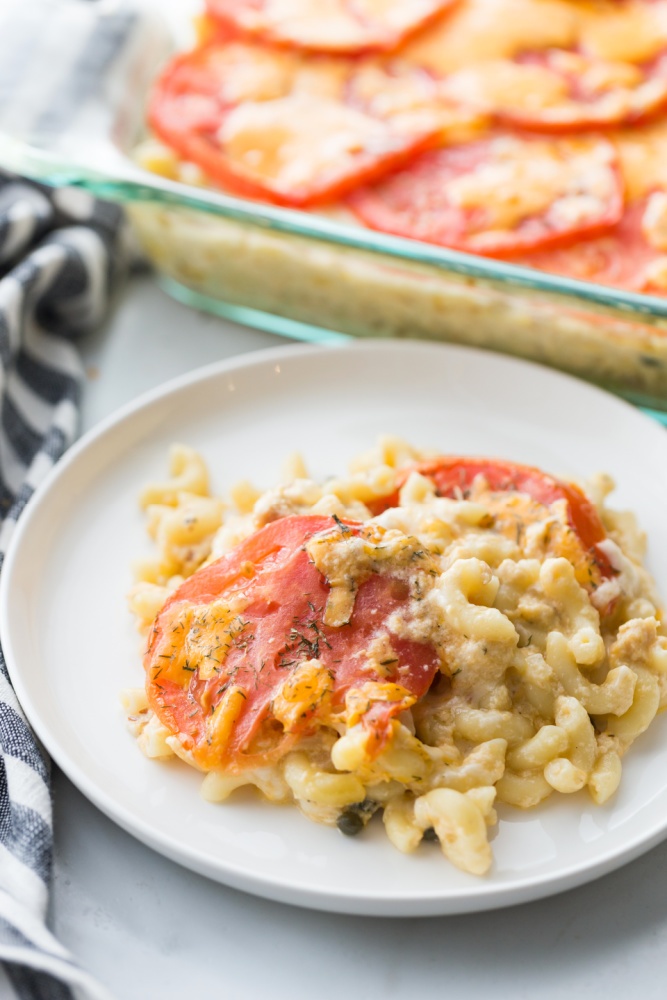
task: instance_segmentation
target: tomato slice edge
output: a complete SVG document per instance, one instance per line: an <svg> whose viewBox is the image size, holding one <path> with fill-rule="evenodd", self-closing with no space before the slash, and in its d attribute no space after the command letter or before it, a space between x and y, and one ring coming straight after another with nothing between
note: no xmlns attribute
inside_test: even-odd
<svg viewBox="0 0 667 1000"><path fill-rule="evenodd" d="M443 456L408 467L400 472L396 489L389 495L367 504L374 517L398 503L400 489L412 471L432 479L440 496L452 496L469 489L477 475L483 475L491 489L499 492L512 491L524 492L547 507L557 499L567 500L570 525L587 551L591 551L603 577L612 578L614 572L606 555L598 549L598 544L606 539L607 535L596 508L579 487L551 476L538 468L502 460L456 456Z"/></svg>

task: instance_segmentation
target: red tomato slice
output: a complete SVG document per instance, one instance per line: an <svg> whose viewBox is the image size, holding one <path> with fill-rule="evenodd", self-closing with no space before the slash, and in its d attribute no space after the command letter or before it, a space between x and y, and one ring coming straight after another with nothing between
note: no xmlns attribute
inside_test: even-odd
<svg viewBox="0 0 667 1000"><path fill-rule="evenodd" d="M583 240L570 247L535 252L515 261L534 268L576 279L630 290L655 294L667 294L667 244L663 250L650 243L644 231L643 223L647 207L647 200L643 199L627 208L621 220L607 233L594 239Z"/></svg>
<svg viewBox="0 0 667 1000"><path fill-rule="evenodd" d="M201 767L236 771L271 763L285 754L298 738L317 729L318 699L286 730L277 722L272 705L282 685L302 662L316 657L326 668L332 681L331 705L340 707L348 690L371 681L399 684L417 699L426 693L439 668L439 657L433 647L392 635L385 624L393 612L406 609L410 599L407 584L393 576L373 574L359 585L350 622L342 627L325 626L323 617L330 586L306 553L305 542L314 534L332 530L362 534L363 526L312 515L287 517L271 523L238 545L236 550L195 573L167 601L155 621L144 661L150 705L161 720L181 741ZM371 738L371 750L377 754L388 741L392 718L407 706L402 701L372 702L360 720ZM397 661L389 677L376 674L362 655L375 637L389 634ZM231 685L242 693L236 696L240 710L224 740L216 739L209 722ZM242 600L242 611L227 625L222 604ZM189 653L195 642L198 654Z"/></svg>
<svg viewBox="0 0 667 1000"><path fill-rule="evenodd" d="M361 220L372 228L397 235L490 256L509 256L534 248L567 244L611 228L621 217L623 206L622 187L615 150L606 140L598 138L538 139L505 134L497 134L482 140L423 153L415 162L373 186L353 192L348 201Z"/></svg>
<svg viewBox="0 0 667 1000"><path fill-rule="evenodd" d="M641 124L667 108L667 57L663 56L644 66L590 59L573 52L553 50L524 56L513 65L517 83L526 75L525 103L497 103L494 109L500 121L515 127L549 133L561 133L619 125ZM553 97L540 106L529 86L530 80L537 72L552 75L555 83ZM562 93L557 97L557 81L561 81Z"/></svg>
<svg viewBox="0 0 667 1000"><path fill-rule="evenodd" d="M434 117L422 112L406 113L404 109L379 111L373 102L364 103L355 87L356 62L313 57L307 60L294 53L267 49L239 42L209 45L171 60L156 83L149 108L149 122L158 136L186 159L196 163L214 181L236 192L286 205L301 206L333 199L405 162L433 142L438 128Z"/></svg>
<svg viewBox="0 0 667 1000"><path fill-rule="evenodd" d="M607 536L596 508L576 485L561 481L536 468L494 459L444 456L401 470L397 488L391 495L367 504L374 516L398 503L400 489L413 470L433 480L439 497L466 497L477 477L484 477L491 493L517 493L524 494L546 507L558 500L566 500L569 524L578 542L573 548L567 539L567 556L574 565L579 582L588 589L595 588L603 580L613 577L614 573L608 558L598 546Z"/></svg>
<svg viewBox="0 0 667 1000"><path fill-rule="evenodd" d="M207 8L214 17L251 37L267 42L320 52L345 54L394 49L409 36L452 7L458 0L378 0L207 0Z"/></svg>

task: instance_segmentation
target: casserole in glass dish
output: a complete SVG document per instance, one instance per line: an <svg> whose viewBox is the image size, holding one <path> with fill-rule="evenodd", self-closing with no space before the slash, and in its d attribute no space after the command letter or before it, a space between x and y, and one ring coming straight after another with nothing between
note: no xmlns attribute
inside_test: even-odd
<svg viewBox="0 0 667 1000"><path fill-rule="evenodd" d="M469 344L539 361L598 383L641 405L667 412L667 297L598 284L364 228L347 211L304 211L272 205L203 186L199 173L164 176L138 166L136 152L145 137L146 106L152 83L172 52L194 43L192 19L201 5L195 2L159 3L148 0L7 0L0 19L0 166L51 184L70 184L104 198L124 202L140 243L167 291L188 304L299 339L332 342L345 336L412 337Z"/></svg>

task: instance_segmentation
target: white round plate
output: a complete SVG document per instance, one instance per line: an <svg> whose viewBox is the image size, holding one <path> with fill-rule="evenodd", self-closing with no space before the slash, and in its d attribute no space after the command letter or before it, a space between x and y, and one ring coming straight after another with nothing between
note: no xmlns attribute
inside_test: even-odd
<svg viewBox="0 0 667 1000"><path fill-rule="evenodd" d="M53 758L80 790L122 827L164 855L228 885L285 902L355 914L411 916L476 911L535 899L582 883L624 864L661 840L667 832L667 720L661 717L627 755L621 788L613 803L596 808L585 793L553 798L531 812L503 809L493 848L495 860L491 873L483 880L456 871L433 845L424 845L412 856L401 855L387 841L379 821L354 840L306 820L295 808L273 806L243 792L217 806L199 797L200 775L178 761L162 764L144 758L125 726L118 694L122 688L142 685L141 644L125 603L133 561L151 551L136 498L144 483L166 477L168 445L177 440L200 449L210 466L215 492L245 477L264 489L278 481L282 459L298 448L316 477L344 471L351 456L372 446L380 432L397 434L427 449L511 458L571 478L608 470L618 483L614 505L635 510L649 536L649 566L667 596L667 517L667 435L657 424L609 394L551 370L497 355L457 347L396 342L362 342L331 349L290 346L206 367L151 393L100 426L75 445L31 502L20 522L2 574L0 628L12 680L29 719Z"/></svg>

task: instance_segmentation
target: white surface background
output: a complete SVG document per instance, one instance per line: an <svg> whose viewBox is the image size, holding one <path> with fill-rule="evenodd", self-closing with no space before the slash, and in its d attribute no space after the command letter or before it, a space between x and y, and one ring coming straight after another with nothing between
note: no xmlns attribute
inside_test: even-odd
<svg viewBox="0 0 667 1000"><path fill-rule="evenodd" d="M112 824L80 795L62 775L55 775L56 861L51 921L60 940L121 1000L178 1000L190 996L245 1000L268 996L273 1000L338 999L353 991L355 997L399 999L465 994L466 999L593 996L663 998L667 991L667 845L663 845L618 872L577 890L537 903L475 916L411 920L340 917L300 910L248 896L203 879L158 856ZM82 346L89 373L82 413L85 430L123 403L171 377L214 360L282 342L279 338L192 313L165 297L147 278L132 284L108 328Z"/></svg>

